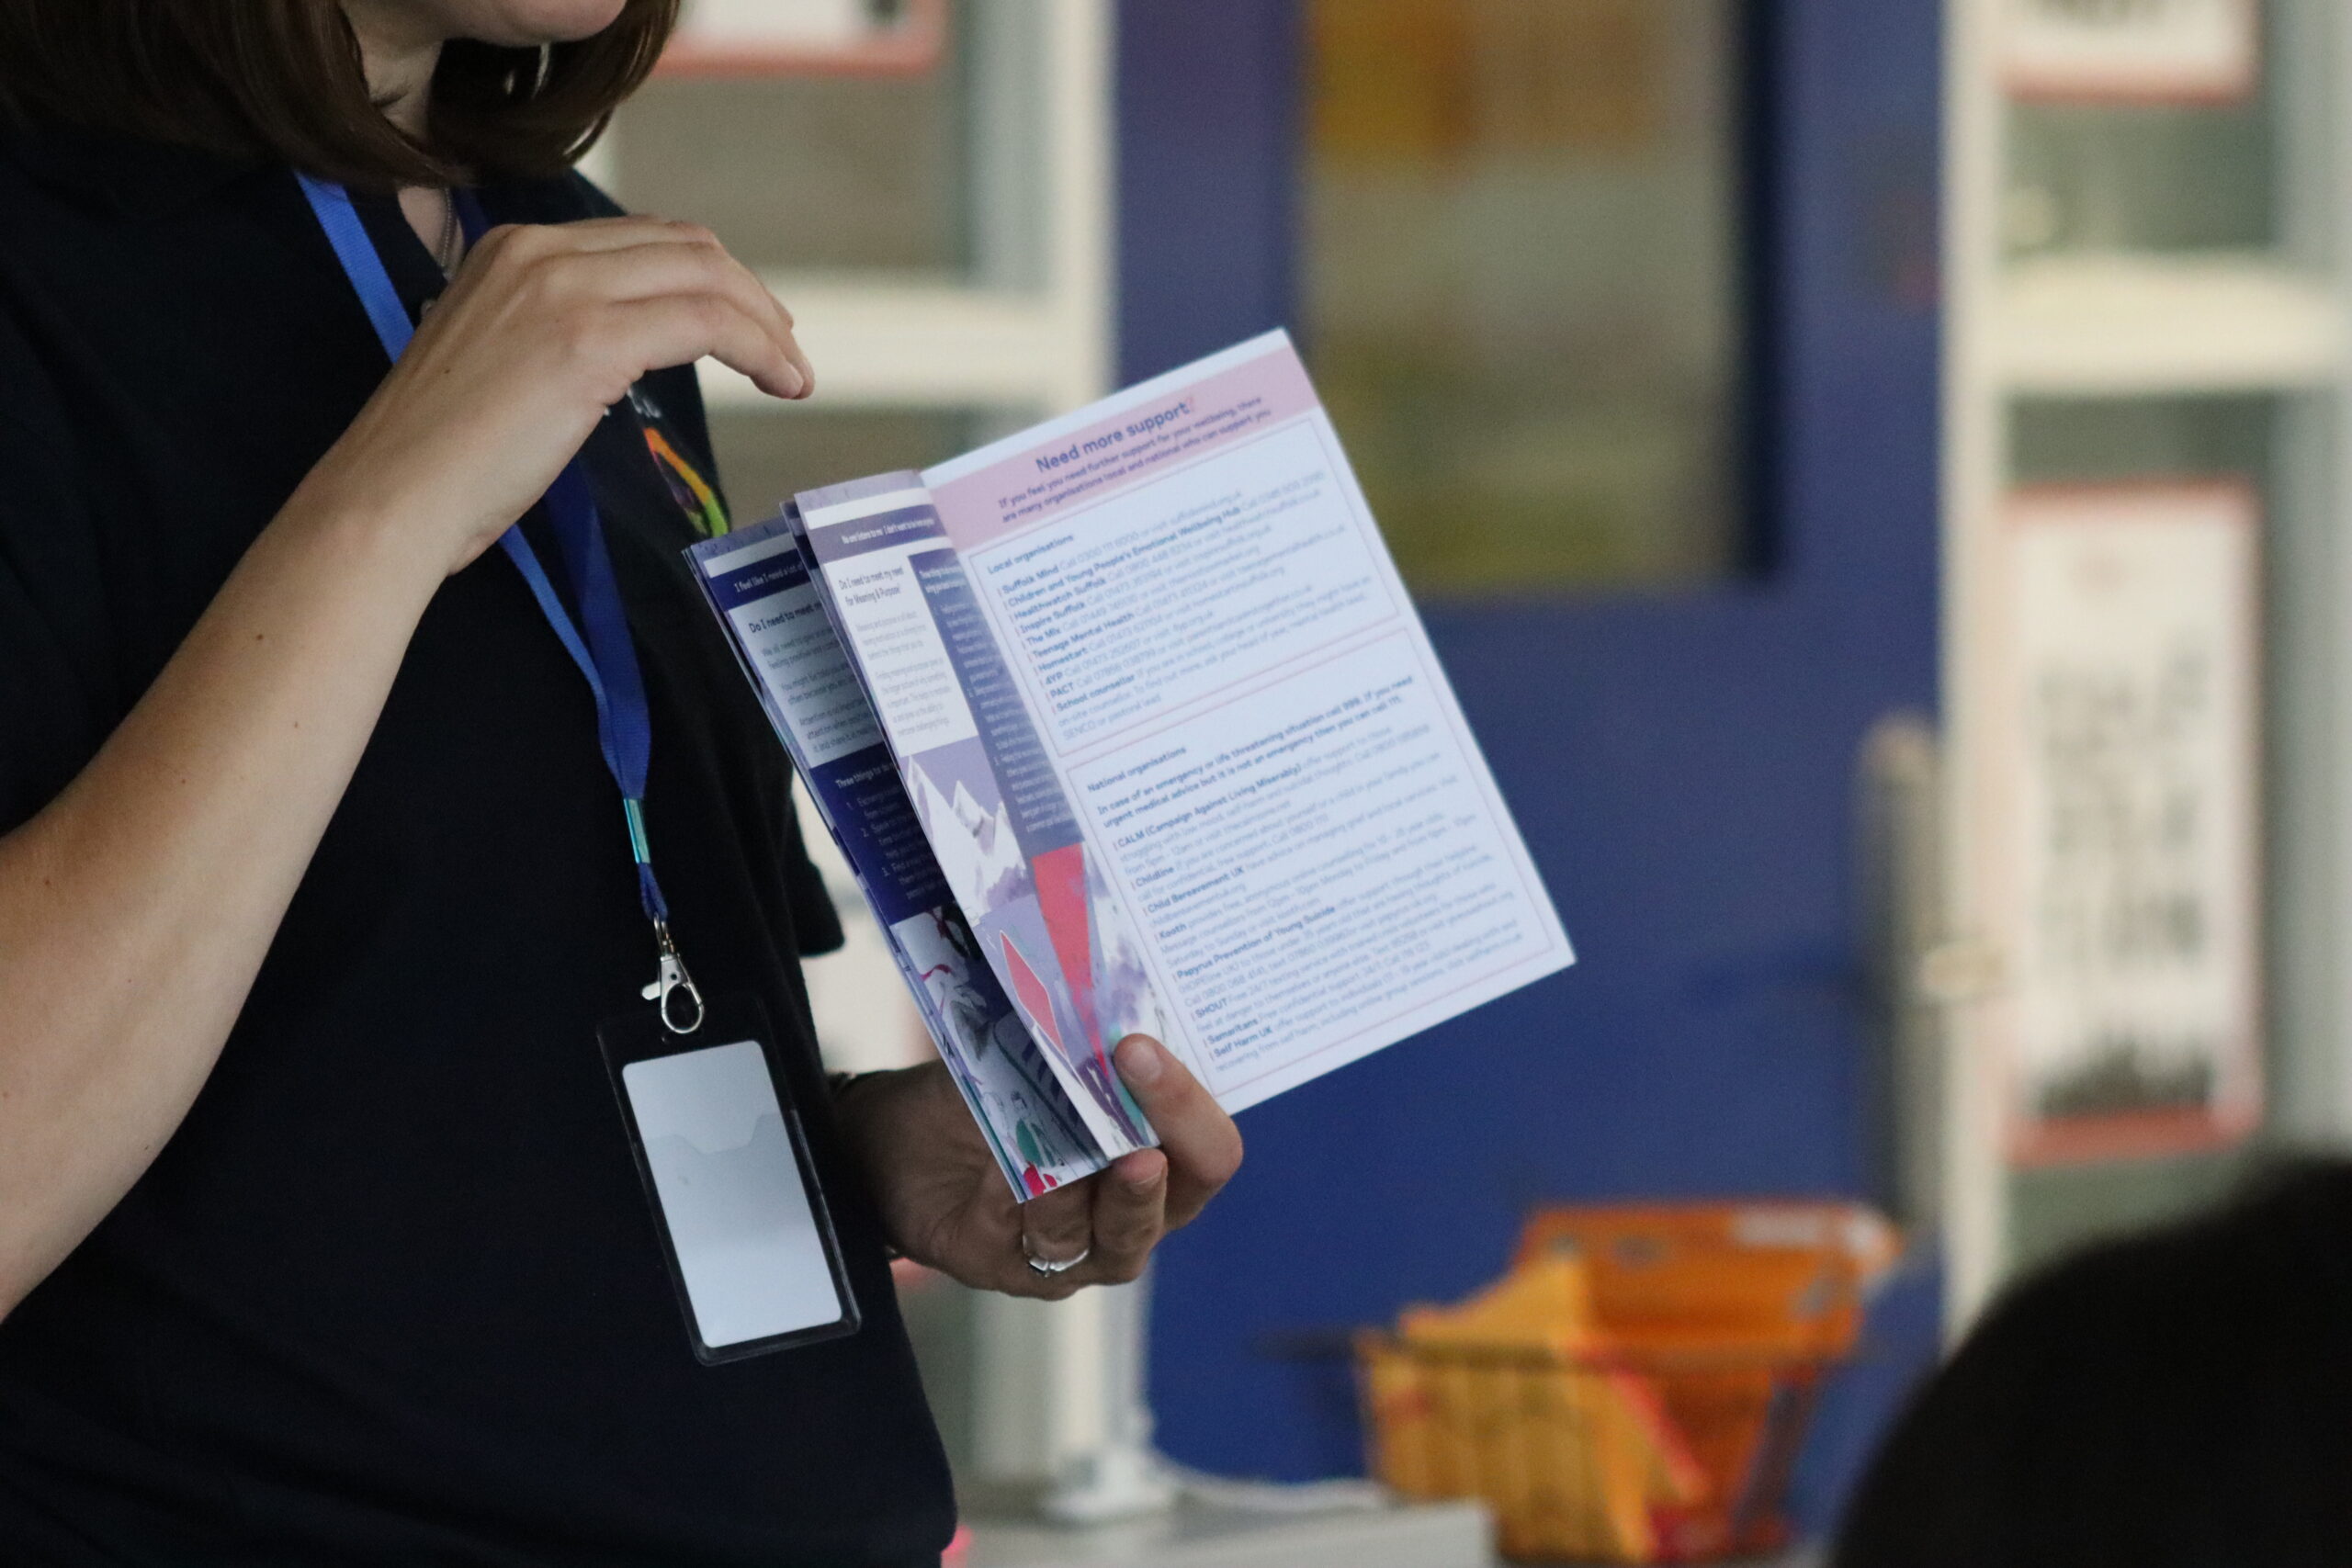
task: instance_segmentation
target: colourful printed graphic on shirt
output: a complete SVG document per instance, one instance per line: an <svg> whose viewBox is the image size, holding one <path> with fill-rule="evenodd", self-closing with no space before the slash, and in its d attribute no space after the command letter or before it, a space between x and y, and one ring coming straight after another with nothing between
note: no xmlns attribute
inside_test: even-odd
<svg viewBox="0 0 2352 1568"><path fill-rule="evenodd" d="M714 489L691 462L654 424L648 421L643 429L647 445L675 500L697 531L706 538L726 535L731 526L724 505Z"/></svg>

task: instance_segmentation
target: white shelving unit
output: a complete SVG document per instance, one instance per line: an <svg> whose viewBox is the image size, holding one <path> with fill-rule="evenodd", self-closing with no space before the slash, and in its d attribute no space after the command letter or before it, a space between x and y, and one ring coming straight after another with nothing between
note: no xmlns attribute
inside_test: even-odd
<svg viewBox="0 0 2352 1568"><path fill-rule="evenodd" d="M2050 400L2115 402L2253 396L2276 400L2263 550L2267 561L2264 780L2268 1136L2333 1144L2352 1134L2352 967L2338 957L2352 941L2352 553L2344 541L2352 479L2352 311L2341 219L2352 210L2352 17L2336 0L2266 0L2261 12L2267 153L2251 177L2271 180L2272 232L2267 244L2232 249L2017 243L2016 106L2003 82L2005 31L2048 0L1947 0L1944 568L1948 947L1936 959L1948 1016L1943 1116L1943 1221L1952 1332L1962 1330L2014 1263L2019 1186L2004 1151L2001 1063L1988 1009L2016 962L2000 931L1994 835L1985 809L2004 727L2020 722L2002 679L1999 531L2005 501L2019 476L2011 437L2021 411Z"/></svg>
<svg viewBox="0 0 2352 1568"><path fill-rule="evenodd" d="M994 0L960 8L956 25L968 29L972 105L968 172L974 264L969 276L954 281L775 272L764 280L793 309L828 407L990 409L1010 423L1025 423L1102 397L1113 383L1114 182L1113 12L1108 0ZM714 408L773 406L737 374L706 361L703 387Z"/></svg>

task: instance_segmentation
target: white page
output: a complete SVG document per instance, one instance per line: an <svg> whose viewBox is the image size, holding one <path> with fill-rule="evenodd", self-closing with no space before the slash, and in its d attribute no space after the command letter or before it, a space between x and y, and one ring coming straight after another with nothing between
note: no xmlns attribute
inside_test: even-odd
<svg viewBox="0 0 2352 1568"><path fill-rule="evenodd" d="M1228 1109L1247 1107L1567 965L1574 955L1287 337L1275 333L922 475L1084 834L1169 1014L1168 1038Z"/></svg>

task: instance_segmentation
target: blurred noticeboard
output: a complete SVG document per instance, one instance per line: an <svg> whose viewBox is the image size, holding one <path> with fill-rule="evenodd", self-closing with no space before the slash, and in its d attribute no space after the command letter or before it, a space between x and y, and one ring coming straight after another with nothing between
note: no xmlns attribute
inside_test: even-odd
<svg viewBox="0 0 2352 1568"><path fill-rule="evenodd" d="M1989 849L2008 970L2001 997L2012 1158L2022 1165L2146 1156L2216 1146L2248 1133L2260 1118L2258 502L2250 484L2226 482L2029 487L2012 494L2003 532L2007 716Z"/></svg>
<svg viewBox="0 0 2352 1568"><path fill-rule="evenodd" d="M1312 0L1302 7L1306 135L1301 183L1301 308L1315 377L1401 570L1416 592L1475 599L1720 581L1738 571L1747 546L1736 465L1741 233L1740 0Z"/></svg>
<svg viewBox="0 0 2352 1568"><path fill-rule="evenodd" d="M2012 97L2041 100L2170 103L2236 103L2251 97L2258 83L2261 53L2259 0L2006 0L2001 51L2005 85Z"/></svg>
<svg viewBox="0 0 2352 1568"><path fill-rule="evenodd" d="M1690 26L1690 5L1661 5L1658 0L1317 0L1306 10L1311 136L1317 154L1351 162L1435 164L1503 152L1637 155L1651 150L1671 108L1673 34Z"/></svg>
<svg viewBox="0 0 2352 1568"><path fill-rule="evenodd" d="M678 28L658 69L666 75L903 74L929 71L938 63L944 49L946 0L684 0Z"/></svg>

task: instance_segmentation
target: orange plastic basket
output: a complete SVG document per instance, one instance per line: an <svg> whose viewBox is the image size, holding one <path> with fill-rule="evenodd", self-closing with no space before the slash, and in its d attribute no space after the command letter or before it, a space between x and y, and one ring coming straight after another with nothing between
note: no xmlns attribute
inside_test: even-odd
<svg viewBox="0 0 2352 1568"><path fill-rule="evenodd" d="M1825 1373L1849 1351L1859 1326L1863 1287L1892 1260L1893 1232L1867 1211L1838 1204L1703 1204L1546 1210L1531 1218L1512 1277L1469 1308L1408 1311L1402 1332L1361 1335L1356 1345L1375 1475L1396 1492L1415 1498L1479 1497L1495 1511L1503 1553L1516 1559L1652 1562L1686 1562L1775 1551L1788 1541L1784 1491ZM1532 1342L1523 1326L1527 1302L1546 1300L1548 1294L1577 1300L1589 1322L1563 1323L1551 1343ZM1529 1278L1546 1260L1573 1255L1578 1277L1572 1291ZM1522 1328L1477 1341L1508 1290Z"/></svg>

